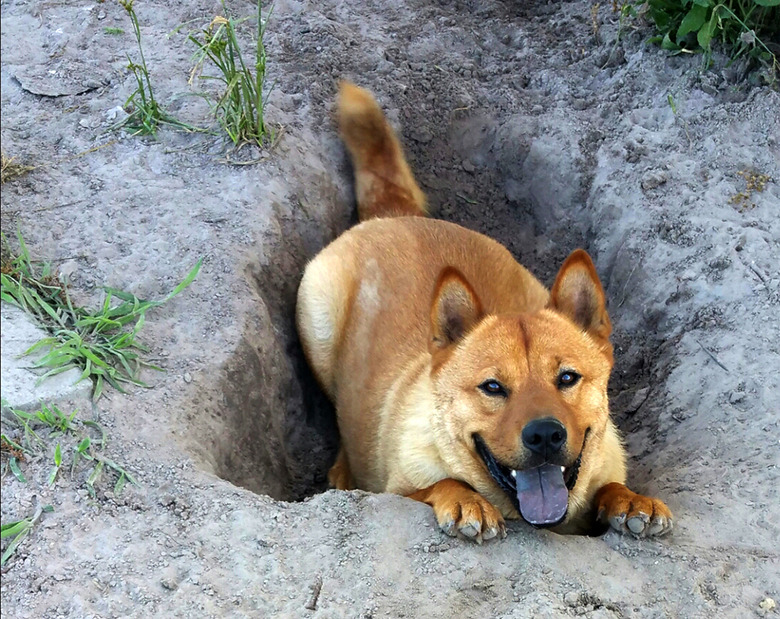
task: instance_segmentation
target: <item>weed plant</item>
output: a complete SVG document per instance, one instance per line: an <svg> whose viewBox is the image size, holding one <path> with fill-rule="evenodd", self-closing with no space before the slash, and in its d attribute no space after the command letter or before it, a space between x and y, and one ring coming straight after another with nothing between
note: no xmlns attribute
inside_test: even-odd
<svg viewBox="0 0 780 619"><path fill-rule="evenodd" d="M30 533L44 512L52 512L54 508L50 505L38 505L35 510L33 515L24 519L7 523L0 526L0 539L4 539L10 536L14 538L7 547L0 558L0 567L4 566L7 561L15 552L18 547Z"/></svg>
<svg viewBox="0 0 780 619"><path fill-rule="evenodd" d="M257 9L254 54L254 67L249 66L244 59L237 37L236 27L246 19L236 20L230 16L223 2L223 7L226 17L217 16L200 34L190 34L189 38L198 48L194 58L196 63L192 76L200 73L207 59L218 69L218 76L201 76L201 79L216 79L224 85L224 93L215 101L206 95L219 124L237 147L250 141L261 145L268 132L264 118L264 106L273 86L266 91L266 52L264 42L264 35L270 13L263 19L262 2L258 0Z"/></svg>
<svg viewBox="0 0 780 619"><path fill-rule="evenodd" d="M769 70L772 81L777 74L778 64L777 50L770 49L768 43L780 33L780 0L647 0L648 13L660 33L650 41L660 43L662 47L675 53L704 52L705 64L710 62L713 42L720 42L728 49L733 61L746 54L764 64Z"/></svg>
<svg viewBox="0 0 780 619"><path fill-rule="evenodd" d="M130 293L107 287L104 302L97 311L75 306L65 285L61 282L48 264L39 265L31 260L22 236L18 233L19 255L13 255L4 236L2 236L2 268L0 294L2 300L17 306L27 312L51 334L26 350L25 355L40 349L48 349L42 357L34 362L32 366L48 369L38 381L76 367L82 370L81 379L90 378L93 382L93 400L98 400L103 393L106 383L123 393L122 384L129 383L146 386L139 378L140 368L160 369L142 359L141 354L147 350L137 339L149 309L160 306L184 290L197 276L202 260L195 265L180 284L161 301L142 300Z"/></svg>
<svg viewBox="0 0 780 619"><path fill-rule="evenodd" d="M34 413L12 408L2 401L2 432L0 436L0 449L7 462L5 468L21 483L29 483L19 465L29 457L31 462L50 459L53 463L46 478L46 487L53 488L64 465L63 452L72 454L70 473L71 480L80 470L89 496L93 499L97 498L96 485L108 470L116 477L113 487L114 494L118 496L127 483L138 485L136 479L122 466L105 456L106 441L105 430L95 421L79 421L75 419L77 411L67 414L54 405L44 405ZM50 505L37 505L33 516L2 524L2 539L13 538L3 552L0 564L4 565L32 530L44 512L54 511ZM16 432L15 440L8 436Z"/></svg>
<svg viewBox="0 0 780 619"><path fill-rule="evenodd" d="M18 163L15 157L7 157L4 151L2 152L0 158L0 183L4 184L6 182L14 178L22 175L34 169L34 166L30 166Z"/></svg>
<svg viewBox="0 0 780 619"><path fill-rule="evenodd" d="M135 77L136 83L136 88L126 101L124 107L129 110L129 115L120 124L128 129L135 135L155 135L159 125L164 123L188 130L196 130L195 128L172 117L164 111L155 98L148 69L143 51L140 27L137 16L133 8L134 0L119 0L120 5L125 9L131 21L138 47L140 59L140 64L135 62L127 55L128 67Z"/></svg>

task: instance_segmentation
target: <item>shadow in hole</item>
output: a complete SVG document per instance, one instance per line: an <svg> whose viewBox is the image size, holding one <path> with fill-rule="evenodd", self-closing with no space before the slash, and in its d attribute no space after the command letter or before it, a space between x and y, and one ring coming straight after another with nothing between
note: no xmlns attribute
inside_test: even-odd
<svg viewBox="0 0 780 619"><path fill-rule="evenodd" d="M306 262L342 230L347 227L348 206L338 199L335 188L326 184L318 190L331 193L324 202L330 209L324 222L311 221L297 197L292 198L293 207L277 205L275 212L277 225L266 245L272 248L264 264L250 265L245 276L258 295L257 312L248 320L242 340L231 360L226 364L221 406L224 429L231 437L222 453L215 454L219 476L239 486L283 500L299 500L327 488L327 473L335 457L338 446L338 434L334 408L321 390L309 368L299 342L295 325L295 310L297 289Z"/></svg>

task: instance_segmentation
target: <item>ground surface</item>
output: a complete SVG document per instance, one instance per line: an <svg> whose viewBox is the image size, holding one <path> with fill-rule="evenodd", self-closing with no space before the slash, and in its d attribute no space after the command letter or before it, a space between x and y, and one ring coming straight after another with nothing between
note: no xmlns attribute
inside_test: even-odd
<svg viewBox="0 0 780 619"><path fill-rule="evenodd" d="M649 32L622 28L611 8L578 1L277 1L268 31L270 78L276 82L266 118L285 129L274 150L242 150L240 159L263 159L255 165L230 165L219 137L162 130L157 141L108 132L133 86L125 54L137 54L124 11L114 3L13 1L2 2L2 146L6 153L42 167L2 187L2 230L21 229L33 254L56 262L81 303L99 303L103 284L161 298L204 256L202 274L186 292L150 315L143 334L153 358L168 371L145 376L154 388L104 397L94 410L84 398L74 403L83 419L97 418L109 433L108 455L134 472L142 485L114 496L109 478L91 500L81 477L62 475L52 491L45 484L50 462L23 463L28 484L6 475L2 483L2 522L31 514L37 500L55 505L2 571L2 617L252 616L315 617L742 617L765 614L758 604L766 597L780 599L780 433L778 409L780 246L780 94L748 85L740 64L700 73L699 58L671 57L643 43ZM548 284L568 251L582 245L592 253L610 298L617 362L612 388L614 415L627 435L633 487L665 498L678 520L673 534L657 542L619 538L565 538L514 523L506 540L477 547L436 532L429 508L398 497L329 492L291 503L321 490L336 444L331 412L306 373L292 328L293 297L304 262L354 221L349 169L330 117L337 80L343 76L373 90L398 128L435 215L493 235ZM206 24L218 9L215 2L137 2L147 58L158 95L171 112L192 123L207 124L208 111L201 99L186 96L192 49L176 26ZM744 171L768 174L774 179L743 208L729 200L745 188ZM323 583L314 611L305 609L317 580ZM250 2L231 2L235 15L252 15ZM125 35L106 34L106 27L123 27Z"/></svg>

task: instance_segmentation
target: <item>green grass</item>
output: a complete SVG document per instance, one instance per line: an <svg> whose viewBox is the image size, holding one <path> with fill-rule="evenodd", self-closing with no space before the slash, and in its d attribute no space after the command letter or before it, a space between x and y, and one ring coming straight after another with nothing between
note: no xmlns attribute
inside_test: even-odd
<svg viewBox="0 0 780 619"><path fill-rule="evenodd" d="M155 97L148 69L143 51L142 40L139 22L133 7L134 0L119 0L120 5L124 8L130 19L137 42L140 59L140 64L135 62L127 55L128 67L135 77L137 87L124 103L124 108L129 111L129 115L118 125L126 128L136 135L155 135L160 124L167 124L186 130L193 131L197 129L172 117L160 106Z"/></svg>
<svg viewBox="0 0 780 619"><path fill-rule="evenodd" d="M0 567L4 566L7 561L15 552L18 547L30 533L44 512L52 512L54 508L50 505L38 505L33 515L24 519L7 523L0 526L0 539L4 539L10 536L14 538L0 557Z"/></svg>
<svg viewBox="0 0 780 619"><path fill-rule="evenodd" d="M6 468L21 483L29 483L19 465L29 457L31 467L48 460L52 463L46 478L46 486L50 489L56 485L65 463L64 454L71 452L70 480L78 474L85 476L83 482L91 499L97 499L96 485L108 474L114 477L113 492L116 497L121 493L127 483L138 485L137 481L129 471L104 454L107 444L105 430L95 421L81 421L76 419L77 411L67 414L54 405L44 405L36 411L30 412L12 408L2 401L2 429L0 445L4 460L7 456ZM31 517L2 524L2 538L14 537L2 554L3 566L31 531L43 513L53 511L52 506L39 506ZM8 437L15 434L17 441Z"/></svg>
<svg viewBox="0 0 780 619"><path fill-rule="evenodd" d="M184 290L196 278L202 263L202 259L193 267L181 283L160 301L143 300L128 292L106 287L104 301L98 310L75 306L65 285L57 277L49 265L32 262L22 236L18 234L19 251L14 255L4 235L2 238L2 270L0 292L1 299L23 309L51 334L26 350L25 355L43 348L47 352L32 365L46 370L39 381L76 367L82 371L80 380L88 378L93 382L93 400L97 401L103 395L106 383L122 393L124 384L146 385L138 378L141 368L161 369L143 360L142 354L147 350L138 340L138 335L144 325L147 311L163 304Z"/></svg>
<svg viewBox="0 0 780 619"><path fill-rule="evenodd" d="M673 53L703 53L707 66L710 61L714 44L720 44L733 60L746 55L760 62L769 70L768 81L774 81L778 67L778 57L766 44L780 33L780 0L646 0L647 12L660 34L650 39Z"/></svg>
<svg viewBox="0 0 780 619"><path fill-rule="evenodd" d="M220 81L225 90L216 100L206 95L219 124L237 147L250 141L261 145L266 135L272 138L266 126L264 117L265 103L273 87L266 89L266 52L264 42L264 35L270 12L263 19L262 2L258 0L257 9L253 67L246 62L238 41L236 28L245 19L237 20L230 16L223 2L226 17L217 16L198 34L189 34L189 40L197 46L193 76L199 73L207 60L217 68L217 76L200 76L205 80L210 79Z"/></svg>
<svg viewBox="0 0 780 619"><path fill-rule="evenodd" d="M106 27L104 28L104 32L105 34L114 35L120 35L124 34L125 31L121 28L115 27Z"/></svg>

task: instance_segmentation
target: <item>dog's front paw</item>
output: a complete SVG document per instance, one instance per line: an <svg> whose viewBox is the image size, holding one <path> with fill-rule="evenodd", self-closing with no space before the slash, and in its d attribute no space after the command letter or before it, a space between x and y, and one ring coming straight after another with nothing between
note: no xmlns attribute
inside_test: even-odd
<svg viewBox="0 0 780 619"><path fill-rule="evenodd" d="M436 519L441 529L451 537L461 535L480 544L484 541L498 536L502 538L506 537L506 529L503 517L497 508L466 484L453 479L444 479L425 489L412 494L410 498L427 503L433 508Z"/></svg>
<svg viewBox="0 0 780 619"><path fill-rule="evenodd" d="M627 533L636 537L645 537L665 535L673 528L673 519L671 511L661 500L640 495L635 493L622 484L616 483L610 483L601 488L597 493L595 500L598 520L622 533Z"/></svg>

